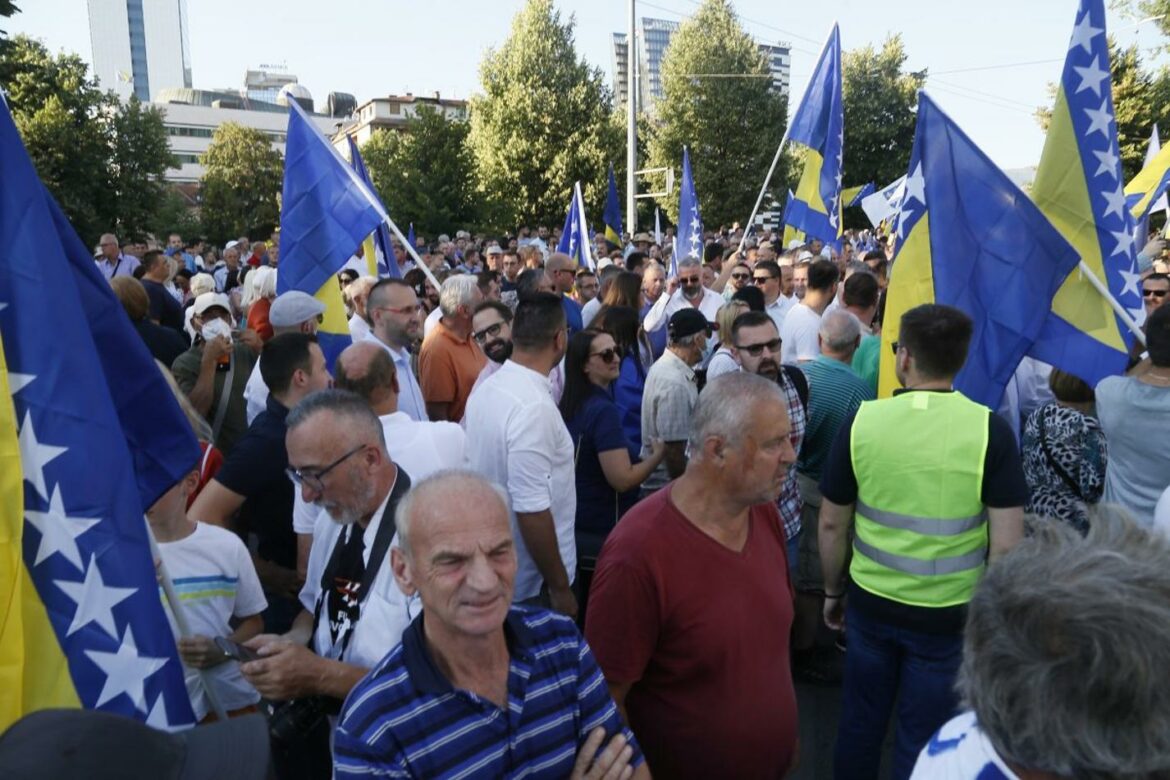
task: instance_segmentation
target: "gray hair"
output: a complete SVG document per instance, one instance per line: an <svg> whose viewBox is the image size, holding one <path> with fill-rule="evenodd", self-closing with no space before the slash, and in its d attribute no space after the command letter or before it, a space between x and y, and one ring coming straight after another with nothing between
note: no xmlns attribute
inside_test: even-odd
<svg viewBox="0 0 1170 780"><path fill-rule="evenodd" d="M214 278L210 273L201 272L194 275L191 279L189 284L191 296L196 297L201 294L208 292L214 292L216 289L216 283Z"/></svg>
<svg viewBox="0 0 1170 780"><path fill-rule="evenodd" d="M840 308L827 313L822 317L818 333L827 348L833 352L844 352L850 350L856 346L861 334L860 322L852 313Z"/></svg>
<svg viewBox="0 0 1170 780"><path fill-rule="evenodd" d="M969 606L963 660L956 688L1003 759L1028 769L1077 778L1132 778L1158 776L1170 769L1170 689L1163 683L1170 664L1170 540L1138 527L1121 508L1102 507L1092 513L1087 538L1059 521L1035 521L1033 534L987 570Z"/></svg>
<svg viewBox="0 0 1170 780"><path fill-rule="evenodd" d="M678 262L678 269L680 270L685 267L701 267L702 263L700 259L693 255L692 255L681 258Z"/></svg>
<svg viewBox="0 0 1170 780"><path fill-rule="evenodd" d="M477 278L470 274L462 274L449 277L442 283L439 293L439 305L444 317L453 317L457 315L457 311L460 306L470 307L474 305L478 289Z"/></svg>
<svg viewBox="0 0 1170 780"><path fill-rule="evenodd" d="M332 388L314 392L304 398L290 410L286 419L286 429L291 431L323 412L330 412L349 424L350 428L359 435L372 432L385 454L387 450L383 427L365 399L355 393L339 389Z"/></svg>
<svg viewBox="0 0 1170 780"><path fill-rule="evenodd" d="M680 337L668 337L668 344L674 346L688 347L695 346L700 335L705 332L701 331L696 333Z"/></svg>
<svg viewBox="0 0 1170 780"><path fill-rule="evenodd" d="M478 488L481 494L485 488L491 491L499 498L506 515L510 515L510 506L507 492L499 485L486 479L479 473L465 469L444 469L433 473L413 485L406 495L399 502L395 511L394 521L398 539L397 544L406 554L410 554L409 532L416 500L421 500L424 506L431 504L441 496L459 495ZM483 515L483 505L477 501L474 506L468 506L468 511L473 511L478 515ZM474 497L479 500L480 495Z"/></svg>
<svg viewBox="0 0 1170 780"><path fill-rule="evenodd" d="M751 425L751 414L760 401L775 400L785 406L785 395L778 383L757 375L737 371L718 376L705 386L693 413L689 446L691 460L700 460L704 441L711 436L718 436L730 445L737 446Z"/></svg>

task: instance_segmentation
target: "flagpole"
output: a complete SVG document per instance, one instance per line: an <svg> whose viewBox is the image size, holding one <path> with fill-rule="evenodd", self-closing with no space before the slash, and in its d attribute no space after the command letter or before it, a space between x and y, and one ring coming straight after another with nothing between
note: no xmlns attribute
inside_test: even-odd
<svg viewBox="0 0 1170 780"><path fill-rule="evenodd" d="M626 188L626 230L631 237L636 231L636 178L635 174L637 142L636 131L636 93L635 70L637 63L636 36L636 21L635 0L629 0L629 26L627 44L627 165Z"/></svg>
<svg viewBox="0 0 1170 780"><path fill-rule="evenodd" d="M1123 322L1142 346L1146 346L1145 335L1130 314L1116 299L1101 279L1081 260L1078 265L1079 270L1095 289L1103 296L1114 312Z"/></svg>
<svg viewBox="0 0 1170 780"><path fill-rule="evenodd" d="M761 204L771 179L778 164L783 149L788 140L789 132L787 126L785 132L775 154L772 162L753 208L745 226L743 228L743 235L737 249L737 254L741 254L747 239L748 233Z"/></svg>
<svg viewBox="0 0 1170 780"><path fill-rule="evenodd" d="M586 221L583 199L580 187L580 182L576 181L574 187L578 210L578 223L577 228L581 237L581 242L583 245L582 253L587 265L591 270L596 271L596 263L592 255L592 251L588 234L588 228Z"/></svg>
<svg viewBox="0 0 1170 780"><path fill-rule="evenodd" d="M179 632L180 638L190 638L191 632L186 617L162 557L150 525L144 518L152 557L156 564L157 576ZM213 688L209 677L204 669L196 670L212 709L219 721L226 721L228 716L216 692Z"/></svg>

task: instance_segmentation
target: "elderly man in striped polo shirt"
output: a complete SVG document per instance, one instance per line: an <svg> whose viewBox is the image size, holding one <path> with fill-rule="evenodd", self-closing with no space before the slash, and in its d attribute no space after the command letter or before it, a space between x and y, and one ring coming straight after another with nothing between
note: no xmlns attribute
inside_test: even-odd
<svg viewBox="0 0 1170 780"><path fill-rule="evenodd" d="M424 609L405 631L402 642L352 690L342 711L334 741L334 769L337 780L372 776L413 777L649 778L649 773L633 735L624 726L591 652L569 618L541 609L510 606L517 565L505 495L497 488L472 472L444 471L419 482L397 507L398 546L391 549L391 564L399 586L409 596L419 595Z"/></svg>

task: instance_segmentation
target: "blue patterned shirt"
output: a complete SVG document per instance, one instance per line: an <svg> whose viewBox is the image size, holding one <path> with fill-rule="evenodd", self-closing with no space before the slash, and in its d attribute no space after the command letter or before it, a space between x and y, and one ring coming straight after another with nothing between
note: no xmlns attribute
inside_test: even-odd
<svg viewBox="0 0 1170 780"><path fill-rule="evenodd" d="M609 738L621 730L635 747L634 766L644 761L630 731L624 727L592 653L570 619L545 610L513 606L504 624L511 658L508 679L508 705L506 710L469 691L454 688L438 669L427 648L421 614L404 633L402 642L352 689L342 709L334 740L334 770L337 780L364 778L441 778L487 777L568 778L579 750L591 730L603 725Z"/></svg>

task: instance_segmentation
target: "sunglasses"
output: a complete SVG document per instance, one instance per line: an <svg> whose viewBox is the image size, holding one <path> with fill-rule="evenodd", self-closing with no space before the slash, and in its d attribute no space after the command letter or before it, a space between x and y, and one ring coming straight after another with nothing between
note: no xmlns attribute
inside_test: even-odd
<svg viewBox="0 0 1170 780"><path fill-rule="evenodd" d="M480 331L473 333L472 335L475 341L481 344L485 342L489 338L493 338L499 334L504 323L502 321L494 324Z"/></svg>
<svg viewBox="0 0 1170 780"><path fill-rule="evenodd" d="M747 353L753 357L759 357L765 349L772 354L779 354L782 342L779 337L770 341L747 345L737 346L736 349Z"/></svg>
<svg viewBox="0 0 1170 780"><path fill-rule="evenodd" d="M1143 288L1142 292L1144 297L1153 297L1159 299L1166 297L1170 290L1156 290Z"/></svg>
<svg viewBox="0 0 1170 780"><path fill-rule="evenodd" d="M690 277L679 277L680 284L687 285L698 284L701 280L701 276L692 276Z"/></svg>
<svg viewBox="0 0 1170 780"><path fill-rule="evenodd" d="M897 341L895 341L890 344L893 355L894 353L896 356L900 348L900 343Z"/></svg>
<svg viewBox="0 0 1170 780"><path fill-rule="evenodd" d="M745 280L751 278L751 275L746 273L732 273L730 278L738 280Z"/></svg>
<svg viewBox="0 0 1170 780"><path fill-rule="evenodd" d="M591 357L599 357L606 363L611 363L618 359L620 356L617 350L611 347L595 353L591 353Z"/></svg>
<svg viewBox="0 0 1170 780"><path fill-rule="evenodd" d="M761 285L765 284L775 278L768 275L762 276L755 276L752 280L755 285Z"/></svg>

